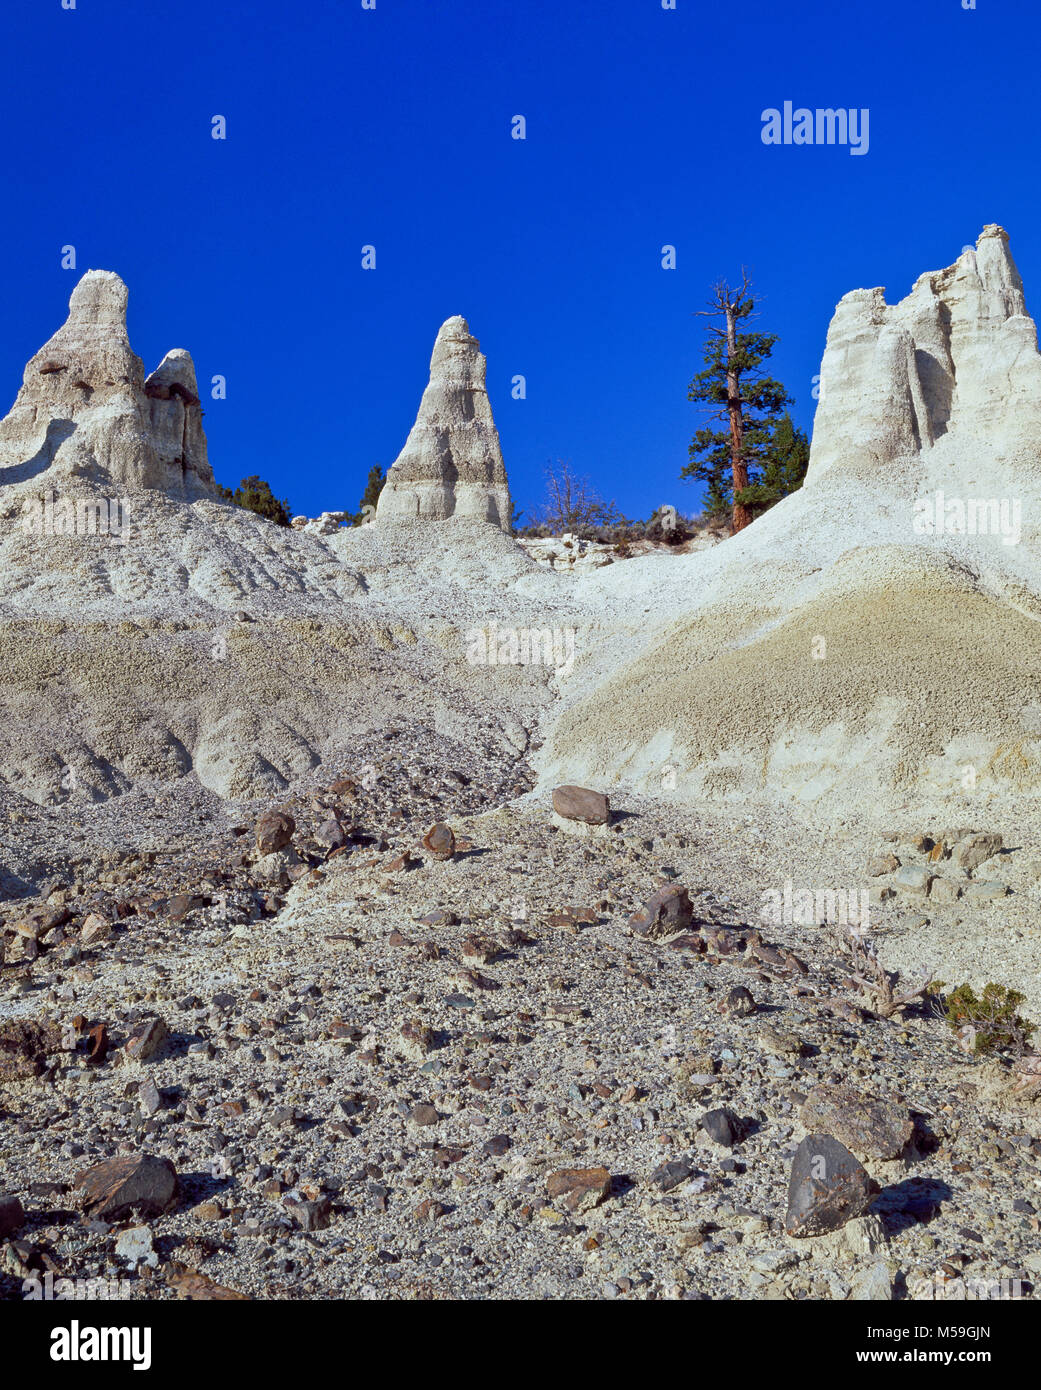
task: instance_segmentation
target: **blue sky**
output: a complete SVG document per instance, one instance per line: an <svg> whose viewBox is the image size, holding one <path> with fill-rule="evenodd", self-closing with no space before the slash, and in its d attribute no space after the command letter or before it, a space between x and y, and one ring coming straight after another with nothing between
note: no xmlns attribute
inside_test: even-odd
<svg viewBox="0 0 1041 1390"><path fill-rule="evenodd" d="M6 199L0 234L4 313L0 348L0 411L15 397L24 364L59 324L77 274L90 267L116 270L130 284L130 339L150 371L170 347L190 349L202 383L224 374L228 399L204 402L211 461L225 484L258 472L304 513L356 505L370 464L394 461L415 415L438 325L463 313L488 357L490 394L515 498L526 512L541 500L546 460L565 457L632 517L665 503L693 510L698 493L677 481L698 416L685 391L702 358L701 309L712 282L749 266L764 300L760 328L781 335L771 366L795 398L796 422L812 425L812 387L834 302L850 288L883 284L891 301L906 293L919 273L949 264L988 221L1007 226L1031 305L1041 277L1036 76L1041 20L1034 0L984 0L967 12L960 0L746 1L737 9L694 0L540 0L397 0L230 4L182 0L174 8L121 0L23 0L0 14L0 105ZM761 112L788 100L805 107L869 108L870 150L763 145ZM78 272L61 269L61 247L76 246ZM226 117L227 140L211 139L211 117ZM360 268L364 244L376 246L376 270ZM514 375L526 376L527 399L510 398ZM676 246L676 270L661 269L664 244ZM511 139L511 119L525 116L527 139Z"/></svg>

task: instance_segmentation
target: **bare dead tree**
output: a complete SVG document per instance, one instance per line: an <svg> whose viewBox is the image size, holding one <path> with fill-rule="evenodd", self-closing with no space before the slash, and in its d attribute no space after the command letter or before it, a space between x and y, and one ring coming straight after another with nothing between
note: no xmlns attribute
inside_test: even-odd
<svg viewBox="0 0 1041 1390"><path fill-rule="evenodd" d="M840 948L848 959L850 970L848 984L857 988L867 1008L878 1016L887 1019L898 1016L914 1003L928 995L933 985L932 977L927 976L918 984L909 988L904 986L899 993L900 978L898 973L887 971L879 961L873 941L859 932L848 928L837 935Z"/></svg>
<svg viewBox="0 0 1041 1390"><path fill-rule="evenodd" d="M620 518L614 502L605 502L587 477L578 475L568 461L558 460L557 464L546 468L546 500L539 514L540 521L555 533L578 532L586 528L614 525Z"/></svg>

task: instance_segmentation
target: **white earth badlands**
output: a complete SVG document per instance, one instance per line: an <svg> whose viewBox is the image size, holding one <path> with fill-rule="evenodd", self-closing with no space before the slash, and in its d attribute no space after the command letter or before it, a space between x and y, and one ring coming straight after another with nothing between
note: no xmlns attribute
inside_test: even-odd
<svg viewBox="0 0 1041 1390"><path fill-rule="evenodd" d="M929 1008L887 1021L835 958L845 926L819 925L818 894L852 905L889 968L979 987L992 980L1024 990L1026 1015L1041 1022L1041 844L1036 781L1041 750L1040 358L1004 233L987 227L977 248L890 308L879 290L847 295L831 324L808 483L738 537L691 552L620 559L509 538L509 495L476 341L457 317L440 330L420 411L371 524L347 530L331 514L284 529L221 502L207 460L192 360L176 351L147 379L125 336L126 286L110 272L90 272L73 293L68 324L35 356L0 434L0 1031L5 1150L0 1172L0 1229L26 1238L4 1245L0 1297L18 1298L29 1267L124 1272L127 1240L152 1253L131 1297L606 1297L931 1298L952 1260L972 1278L1036 1292L1041 1112L1023 1061L976 1064ZM786 1197L804 1129L820 1130L820 1087L854 1088L825 1127L863 1155L882 1192L872 1213L812 1239L790 1234ZM176 1204L126 1233L96 1207L118 1155L182 1183ZM691 932L639 937L628 915L665 881L690 892ZM595 828L551 817L550 787L566 779L611 792L613 820ZM432 819L451 823L455 855L421 847ZM763 907L808 900L811 915L764 917ZM880 1130L911 1131L916 1142L901 1154Z"/></svg>
<svg viewBox="0 0 1041 1390"><path fill-rule="evenodd" d="M281 529L215 501L190 357L172 352L147 381L125 335L126 286L112 273L89 271L73 293L68 322L31 361L15 406L0 426L4 726L0 734L0 776L37 802L106 796L137 780L195 775L223 796L274 792L404 700L438 719L509 729L513 746L540 723L542 778L658 791L664 764L675 769L675 798L789 798L878 818L907 803L930 813L1034 797L1041 757L1041 463L1041 358L1004 231L991 225L952 268L923 276L900 305L886 306L882 290L854 291L840 302L829 332L807 485L729 543L685 556L646 556L576 575L547 572L504 534L510 501L476 341L458 316L440 329L418 419L382 493L376 526L314 534ZM495 623L498 629L574 629L576 661L569 671L468 663L468 632ZM56 500L127 496L130 523L124 536L37 534L25 509L51 493ZM1005 534L923 533L916 501L945 517L954 506L984 501ZM75 789L61 786L66 767L77 770Z"/></svg>

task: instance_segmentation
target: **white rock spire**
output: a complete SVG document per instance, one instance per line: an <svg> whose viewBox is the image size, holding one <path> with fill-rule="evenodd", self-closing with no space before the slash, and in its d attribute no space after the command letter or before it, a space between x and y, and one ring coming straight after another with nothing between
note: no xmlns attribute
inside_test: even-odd
<svg viewBox="0 0 1041 1390"><path fill-rule="evenodd" d="M431 358L429 382L422 397L417 418L380 494L377 512L379 520L397 517L439 521L454 517L472 517L508 528L511 508L505 468L485 384L485 359L464 318L457 316L448 319L439 330Z"/></svg>

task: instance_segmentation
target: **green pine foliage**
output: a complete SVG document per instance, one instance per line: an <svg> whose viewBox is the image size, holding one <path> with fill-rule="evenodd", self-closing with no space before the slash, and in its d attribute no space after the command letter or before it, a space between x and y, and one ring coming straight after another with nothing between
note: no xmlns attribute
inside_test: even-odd
<svg viewBox="0 0 1041 1390"><path fill-rule="evenodd" d="M809 461L810 448L807 434L795 426L787 411L774 427L758 478L741 491L740 499L759 514L802 486Z"/></svg>
<svg viewBox="0 0 1041 1390"><path fill-rule="evenodd" d="M374 516L379 497L386 481L386 473L378 463L372 466L369 471L365 488L359 503L359 511L351 518L351 524L356 527Z"/></svg>
<svg viewBox="0 0 1041 1390"><path fill-rule="evenodd" d="M269 484L255 474L241 480L239 487L233 490L217 484L217 488L222 500L250 511L281 526L287 527L291 525L292 513L288 499L279 500L275 497Z"/></svg>
<svg viewBox="0 0 1041 1390"><path fill-rule="evenodd" d="M793 402L782 383L766 375L763 366L771 354L779 335L740 330L755 311L756 301L745 280L740 291L723 284L716 287L708 317L725 317L725 304L731 303L736 330L732 352L724 329L710 324L703 356L704 368L689 384L688 399L702 406L719 428L708 425L695 431L689 449L690 460L679 477L705 484L704 512L711 518L729 518L734 505L733 462L728 374L737 376L742 429L741 458L748 472L748 486L740 490L737 501L760 513L801 485L808 459L808 439L782 410Z"/></svg>

